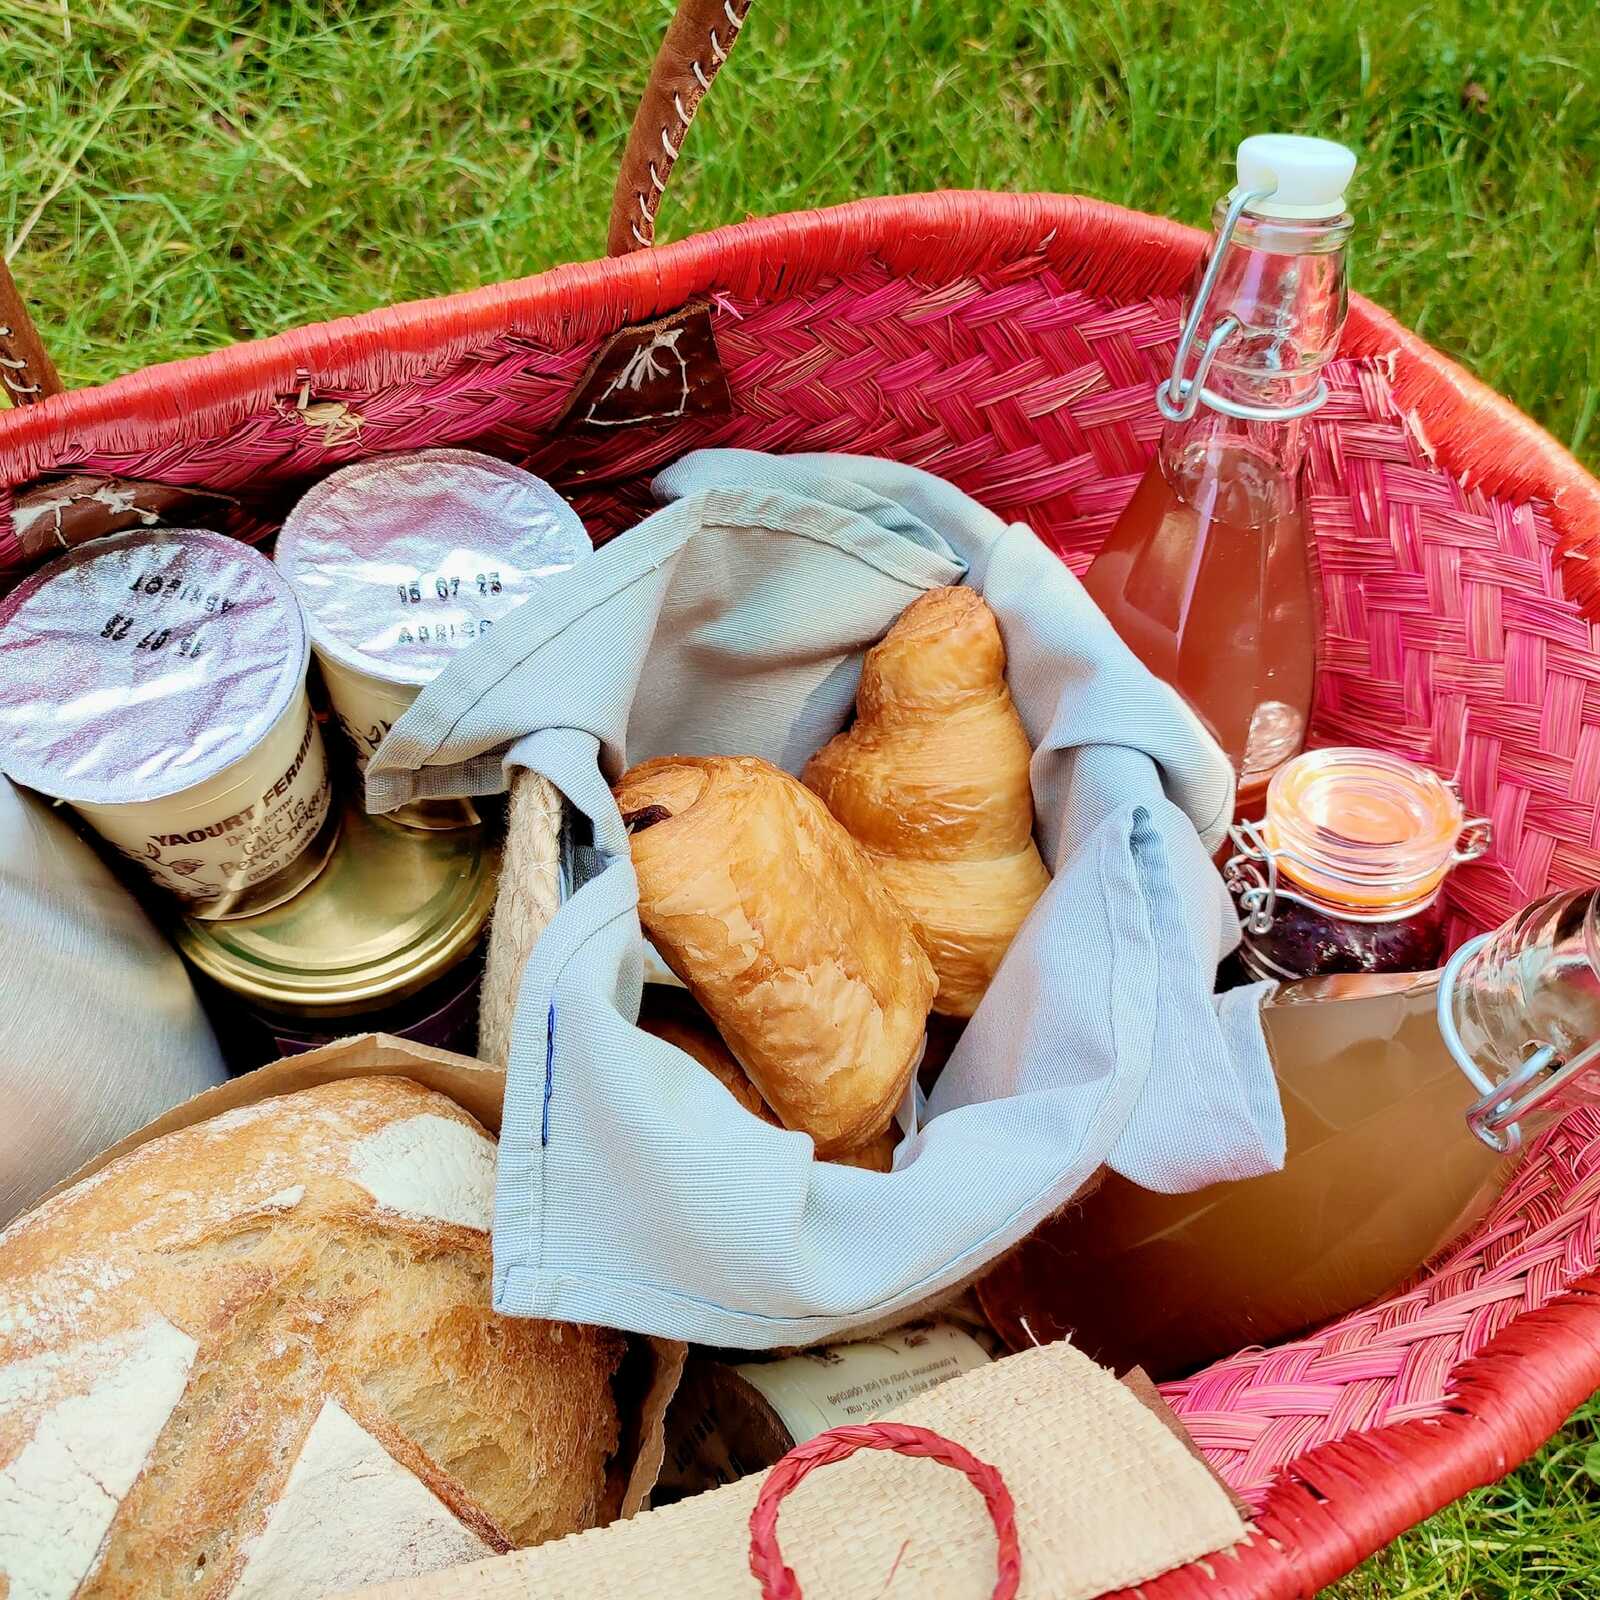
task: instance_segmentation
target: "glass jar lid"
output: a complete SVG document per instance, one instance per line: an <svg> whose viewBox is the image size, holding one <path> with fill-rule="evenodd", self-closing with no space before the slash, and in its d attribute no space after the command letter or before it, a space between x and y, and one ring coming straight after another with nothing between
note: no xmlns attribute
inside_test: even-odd
<svg viewBox="0 0 1600 1600"><path fill-rule="evenodd" d="M1278 879L1319 904L1371 917L1402 914L1430 903L1455 861L1470 858L1471 849L1460 849L1466 820L1456 791L1429 769L1390 753L1355 747L1332 747L1305 752L1281 766L1268 788L1265 815L1259 829L1260 843L1275 863ZM1488 825L1477 823L1476 851L1481 852Z"/></svg>
<svg viewBox="0 0 1600 1600"><path fill-rule="evenodd" d="M481 826L426 832L367 814L357 799L346 803L340 842L324 871L288 902L252 916L219 923L187 918L176 935L181 951L202 973L236 994L278 1011L315 1018L349 1014L406 997L443 975L474 948L487 923L495 897L497 854Z"/></svg>

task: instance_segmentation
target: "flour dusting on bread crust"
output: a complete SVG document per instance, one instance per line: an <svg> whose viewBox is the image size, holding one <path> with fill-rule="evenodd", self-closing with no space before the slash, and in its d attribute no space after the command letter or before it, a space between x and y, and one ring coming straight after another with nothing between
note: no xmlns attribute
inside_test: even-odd
<svg viewBox="0 0 1600 1600"><path fill-rule="evenodd" d="M391 1124L359 1141L349 1152L350 1174L383 1209L424 1220L448 1222L488 1233L491 1227L495 1170L495 1147L492 1140L471 1126L427 1112Z"/></svg>
<svg viewBox="0 0 1600 1600"><path fill-rule="evenodd" d="M268 1597L331 1595L378 1581L410 1577L500 1553L461 1522L415 1475L397 1462L331 1398L323 1404L262 1533L249 1545L243 1570L230 1600L264 1600Z"/></svg>
<svg viewBox="0 0 1600 1600"><path fill-rule="evenodd" d="M490 1306L494 1143L453 1101L408 1080L374 1074L310 1087L146 1142L0 1234L0 1600L231 1600L247 1567L254 1600L287 1600L425 1570L592 1526L614 1515L610 1465L621 1435L613 1380L627 1347L615 1333L497 1317ZM346 1525L357 1513L381 1537L360 1539Z"/></svg>
<svg viewBox="0 0 1600 1600"><path fill-rule="evenodd" d="M123 1334L64 1354L84 1361L77 1374L94 1376L88 1388L59 1400L39 1419L28 1443L0 1475L0 1572L8 1583L7 1600L69 1600L94 1569L122 1498L134 1482L184 1390L198 1347L193 1339L161 1318ZM71 1371L70 1363L35 1361L15 1364L26 1370L0 1369L0 1392L24 1400L54 1379L49 1366Z"/></svg>

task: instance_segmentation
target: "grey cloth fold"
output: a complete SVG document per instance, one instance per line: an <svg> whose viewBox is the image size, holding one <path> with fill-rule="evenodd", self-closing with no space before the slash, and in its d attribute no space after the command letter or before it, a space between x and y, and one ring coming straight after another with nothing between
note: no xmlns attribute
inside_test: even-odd
<svg viewBox="0 0 1600 1600"><path fill-rule="evenodd" d="M368 805L386 811L417 797L498 792L517 767L543 772L589 825L599 868L562 905L525 969L512 1048L495 1217L495 1306L506 1313L595 1321L654 1334L756 1348L827 1338L890 1314L970 1275L1061 1205L1103 1162L1148 1187L1178 1191L1281 1166L1284 1126L1258 1018L1259 988L1211 999L1215 965L1237 939L1237 920L1211 858L1232 813L1228 763L1180 699L1133 658L1066 568L1023 525L1008 525L947 483L911 468L864 458L705 451L686 457L655 481L664 509L553 581L444 673L396 724L368 767ZM850 718L862 654L920 591L962 580L981 590L1003 629L1011 690L1036 752L1031 770L1040 846L1053 876L886 1175L814 1161L809 1138L755 1120L688 1056L635 1028L643 971L635 878L609 783L630 763L662 753L755 753L793 772Z"/></svg>

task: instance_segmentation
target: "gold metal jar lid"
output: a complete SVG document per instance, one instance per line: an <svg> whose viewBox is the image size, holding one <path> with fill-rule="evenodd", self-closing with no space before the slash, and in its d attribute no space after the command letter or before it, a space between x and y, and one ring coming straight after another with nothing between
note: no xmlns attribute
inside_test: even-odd
<svg viewBox="0 0 1600 1600"><path fill-rule="evenodd" d="M317 1017L344 1016L407 997L443 975L472 950L487 924L496 891L497 852L481 826L426 832L366 814L357 798L345 803L342 834L327 867L311 884L287 902L255 915L223 922L184 921L176 936L181 951L204 975L247 1000L278 1011Z"/></svg>

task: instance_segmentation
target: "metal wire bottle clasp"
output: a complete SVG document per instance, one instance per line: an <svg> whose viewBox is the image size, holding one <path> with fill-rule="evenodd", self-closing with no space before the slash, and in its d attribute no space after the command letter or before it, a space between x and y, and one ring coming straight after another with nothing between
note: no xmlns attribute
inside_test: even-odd
<svg viewBox="0 0 1600 1600"><path fill-rule="evenodd" d="M1327 401L1329 390L1320 377L1313 392L1302 401L1280 406L1257 405L1229 398L1206 386L1206 378L1222 346L1244 324L1230 312L1215 325L1203 345L1192 377L1185 372L1218 279L1226 252L1246 207L1276 193L1276 188L1241 191L1233 196L1180 334L1170 377L1156 388L1157 407L1168 422L1183 422L1194 418L1202 402L1217 413L1244 421L1285 422L1311 414Z"/></svg>
<svg viewBox="0 0 1600 1600"><path fill-rule="evenodd" d="M1323 863L1309 863L1293 852L1268 845L1259 822L1239 822L1229 829L1236 852L1224 866L1225 882L1237 901L1244 931L1258 937L1271 932L1278 900L1283 899L1326 914L1327 907L1285 886L1279 873L1280 862L1358 891L1370 887L1369 880L1339 871ZM1475 817L1464 820L1448 863L1453 866L1477 860L1486 852L1493 832L1488 818ZM1340 906L1339 919L1352 922L1381 922L1395 919L1394 907L1377 907L1368 912Z"/></svg>
<svg viewBox="0 0 1600 1600"><path fill-rule="evenodd" d="M1555 1097L1568 1085L1600 1061L1600 1041L1592 1042L1569 1059L1546 1040L1529 1039L1519 1067L1498 1084L1486 1075L1464 1045L1455 1023L1454 991L1462 969L1493 936L1486 933L1468 941L1455 952L1441 973L1437 993L1437 1030L1460 1070L1480 1095L1465 1115L1469 1129L1488 1147L1503 1154L1517 1151L1523 1142L1520 1120Z"/></svg>

